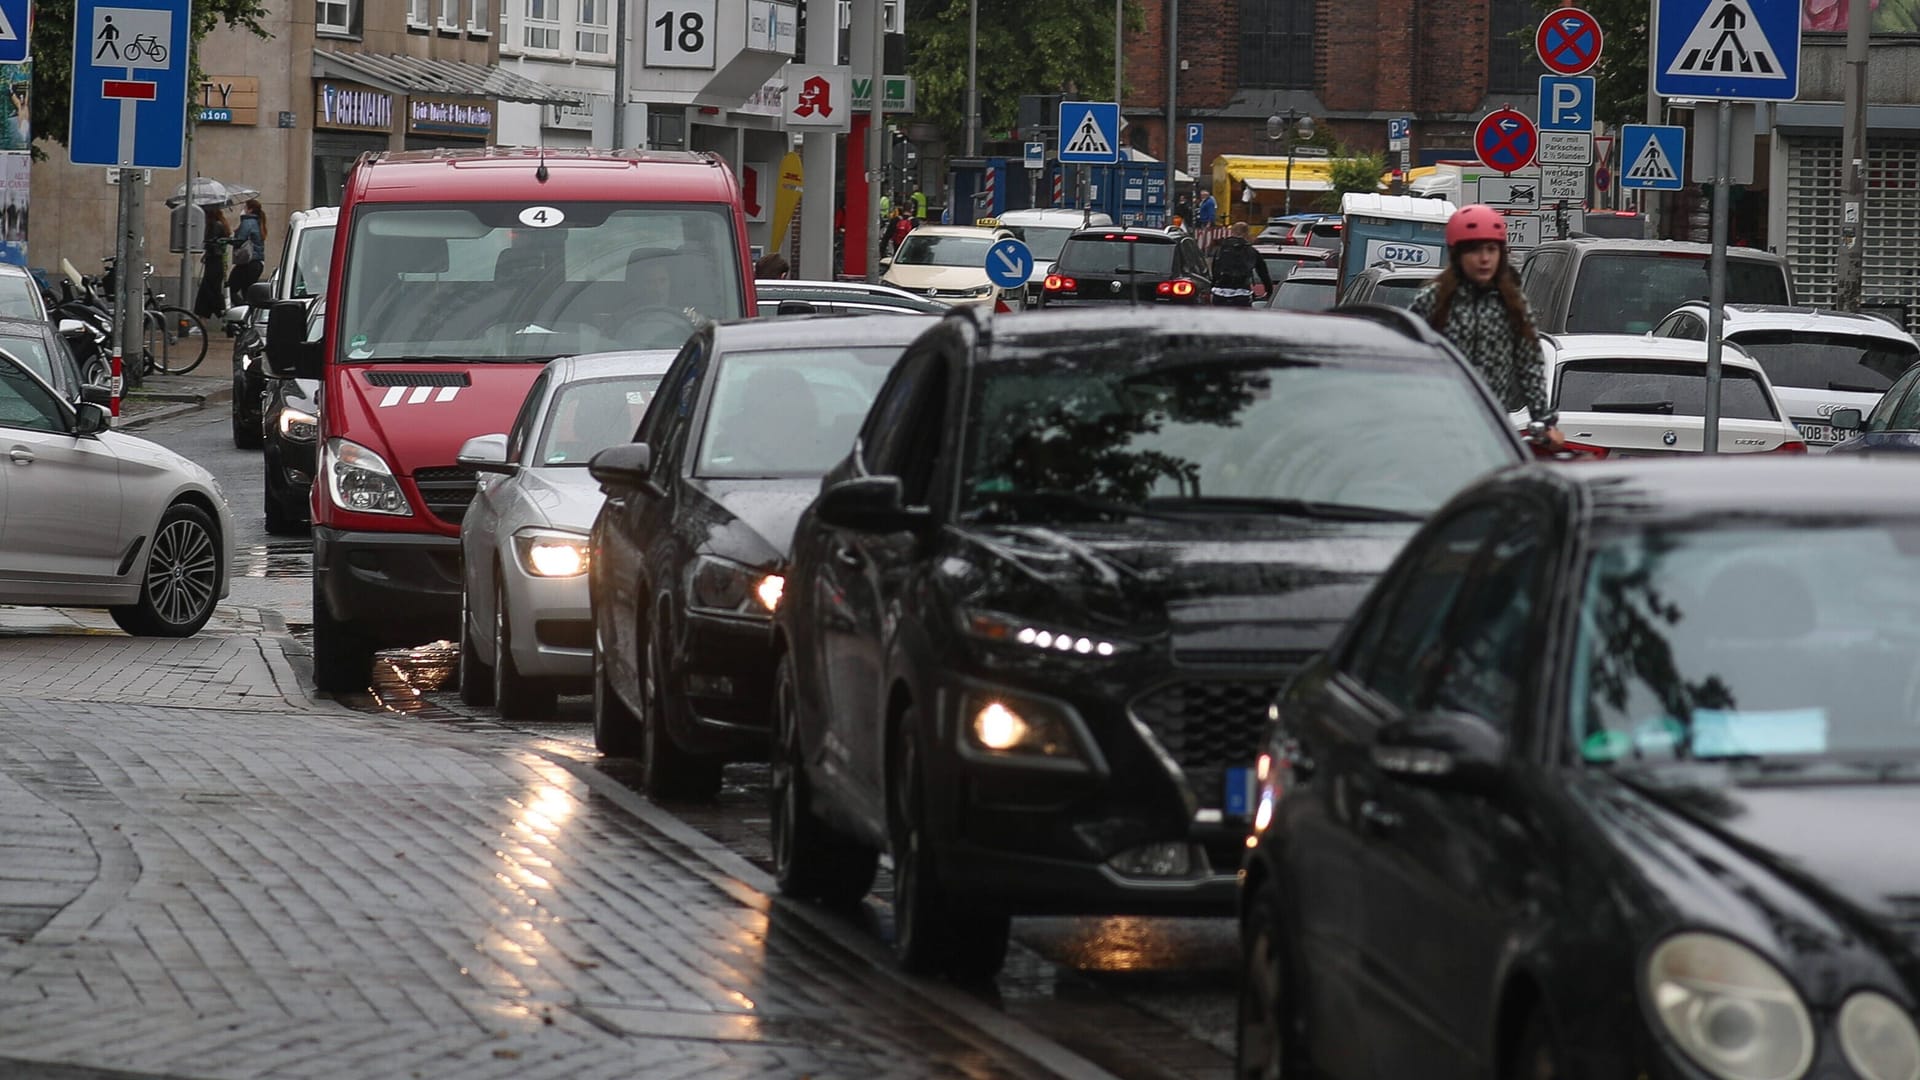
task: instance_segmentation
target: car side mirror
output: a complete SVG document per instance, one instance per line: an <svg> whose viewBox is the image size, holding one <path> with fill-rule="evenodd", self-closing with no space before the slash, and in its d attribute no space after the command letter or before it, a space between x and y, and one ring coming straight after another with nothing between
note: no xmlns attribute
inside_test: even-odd
<svg viewBox="0 0 1920 1080"><path fill-rule="evenodd" d="M897 476L866 476L843 481L824 490L814 506L817 519L828 526L866 533L919 532L931 521L931 512L925 508L904 506L903 484Z"/></svg>
<svg viewBox="0 0 1920 1080"><path fill-rule="evenodd" d="M74 433L80 436L94 435L110 429L112 424L112 415L107 407L88 401L83 401L76 406L76 415Z"/></svg>
<svg viewBox="0 0 1920 1080"><path fill-rule="evenodd" d="M611 497L622 497L635 492L657 498L666 496L666 492L651 476L651 448L648 444L636 442L612 446L598 452L589 460L589 474L600 483L601 490Z"/></svg>
<svg viewBox="0 0 1920 1080"><path fill-rule="evenodd" d="M1830 426L1837 430L1850 431L1860 431L1863 426L1863 416L1861 410L1857 408L1844 408L1833 411L1829 419Z"/></svg>
<svg viewBox="0 0 1920 1080"><path fill-rule="evenodd" d="M307 302L287 300L274 303L269 310L265 355L268 372L277 377L318 379L322 377L321 342L307 340L309 313Z"/></svg>
<svg viewBox="0 0 1920 1080"><path fill-rule="evenodd" d="M781 300L777 306L776 313L780 316L809 315L815 313L817 309L812 303L804 300L793 300Z"/></svg>
<svg viewBox="0 0 1920 1080"><path fill-rule="evenodd" d="M879 261L880 268L884 271L892 265L893 260L891 256L884 256Z"/></svg>
<svg viewBox="0 0 1920 1080"><path fill-rule="evenodd" d="M1464 790L1484 790L1492 786L1503 770L1507 749L1506 737L1490 722L1476 715L1457 711L1442 710L1416 713L1385 726L1377 733L1370 755L1377 768L1406 782Z"/></svg>
<svg viewBox="0 0 1920 1080"><path fill-rule="evenodd" d="M257 281L248 286L243 297L247 305L257 307L270 305L274 302L273 287L273 281Z"/></svg>
<svg viewBox="0 0 1920 1080"><path fill-rule="evenodd" d="M519 470L518 464L509 462L506 455L507 435L499 433L471 437L463 443L456 457L458 463L484 473L512 475Z"/></svg>
<svg viewBox="0 0 1920 1080"><path fill-rule="evenodd" d="M86 384L81 387L80 402L111 408L113 393L110 387L94 384Z"/></svg>

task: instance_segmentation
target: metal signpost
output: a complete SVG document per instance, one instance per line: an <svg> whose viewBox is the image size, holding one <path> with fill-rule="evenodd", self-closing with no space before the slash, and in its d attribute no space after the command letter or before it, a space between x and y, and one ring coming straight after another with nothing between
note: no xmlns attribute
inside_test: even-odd
<svg viewBox="0 0 1920 1080"><path fill-rule="evenodd" d="M1708 381L1703 449L1707 453L1717 453L1720 410L1722 343L1734 101L1791 101L1797 99L1801 20L1800 3L1789 0L1654 0L1651 66L1657 95L1717 101L1709 273ZM1634 161L1625 152L1629 144L1623 141L1623 160ZM1623 173L1623 183L1634 170L1631 164Z"/></svg>
<svg viewBox="0 0 1920 1080"><path fill-rule="evenodd" d="M113 344L116 413L127 353L141 339L144 289L141 169L176 169L182 167L185 147L190 15L188 0L81 0L76 4L72 71L69 155L74 164L121 168L119 224L116 247L116 327Z"/></svg>
<svg viewBox="0 0 1920 1080"><path fill-rule="evenodd" d="M1401 117L1388 120L1389 151L1398 154L1398 166L1403 176L1410 166L1410 139L1411 117Z"/></svg>

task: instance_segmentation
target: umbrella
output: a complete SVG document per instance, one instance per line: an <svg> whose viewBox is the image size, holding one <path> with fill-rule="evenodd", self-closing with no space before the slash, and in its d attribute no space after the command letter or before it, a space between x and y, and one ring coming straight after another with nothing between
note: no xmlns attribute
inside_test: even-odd
<svg viewBox="0 0 1920 1080"><path fill-rule="evenodd" d="M207 176L197 176L192 179L193 201L199 206L226 206L260 196L260 192L249 185L223 182ZM187 185L183 183L165 203L170 207L176 207L186 201Z"/></svg>

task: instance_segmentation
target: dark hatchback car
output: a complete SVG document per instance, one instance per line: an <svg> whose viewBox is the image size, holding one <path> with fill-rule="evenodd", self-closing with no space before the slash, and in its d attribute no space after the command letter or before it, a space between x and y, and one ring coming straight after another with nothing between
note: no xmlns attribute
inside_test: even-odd
<svg viewBox="0 0 1920 1080"><path fill-rule="evenodd" d="M1335 253L1332 249L1321 247L1282 245L1255 240L1254 244L1255 250L1267 268L1272 281L1278 283L1300 268L1309 267L1332 267Z"/></svg>
<svg viewBox="0 0 1920 1080"><path fill-rule="evenodd" d="M1187 234L1156 229L1109 226L1080 230L1068 238L1042 286L1040 308L1125 304L1169 304L1190 305L1210 302L1211 284L1207 262L1196 240Z"/></svg>
<svg viewBox="0 0 1920 1080"><path fill-rule="evenodd" d="M695 799L713 796L726 761L765 758L773 665L771 617L782 601L794 521L819 489L821 476L846 454L875 394L905 345L934 322L925 318L885 315L740 322L701 328L674 358L632 442L598 452L588 466L607 496L590 532L589 589L594 627L593 717L596 746L608 756L638 758L642 784L657 795Z"/></svg>
<svg viewBox="0 0 1920 1080"><path fill-rule="evenodd" d="M1920 1066L1920 857L1910 835L1920 807L1920 516L1912 500L1920 466L1830 459L1748 459L1514 469L1461 493L1409 544L1333 648L1298 677L1274 709L1241 896L1245 967L1238 1075L1384 1080L1407 1077L1912 1078Z"/></svg>
<svg viewBox="0 0 1920 1080"><path fill-rule="evenodd" d="M270 375L264 380L264 398L259 419L264 480L263 517L265 532L276 535L301 535L310 529L311 512L309 502L318 455L319 380ZM324 300L311 302L306 333L310 342L318 342L323 328Z"/></svg>
<svg viewBox="0 0 1920 1080"><path fill-rule="evenodd" d="M1301 265L1285 278L1277 281L1273 295L1265 302L1268 308L1281 310L1311 312L1328 310L1338 303L1338 271L1330 266L1317 266Z"/></svg>
<svg viewBox="0 0 1920 1080"><path fill-rule="evenodd" d="M1457 356L1412 317L1381 308L1347 317L1174 312L1141 307L987 320L951 315L907 350L867 418L853 453L831 472L795 532L788 591L778 614L772 821L778 877L786 893L847 902L867 892L879 850L892 852L897 955L906 968L981 977L1002 964L1010 915L1030 913L1229 913L1247 826L1252 769L1268 704L1289 675L1327 642L1420 519L1471 479L1523 456L1503 414ZM1374 425L1367 438L1352 437L1357 417Z"/></svg>
<svg viewBox="0 0 1920 1080"><path fill-rule="evenodd" d="M1358 273L1346 285L1341 297L1341 303L1376 303L1402 308L1410 307L1414 299L1440 272L1439 267L1413 267L1388 263L1371 266Z"/></svg>

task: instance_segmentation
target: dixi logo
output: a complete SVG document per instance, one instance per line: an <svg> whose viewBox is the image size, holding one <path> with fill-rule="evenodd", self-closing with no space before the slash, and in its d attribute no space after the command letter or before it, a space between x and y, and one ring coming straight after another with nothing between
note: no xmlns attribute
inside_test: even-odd
<svg viewBox="0 0 1920 1080"><path fill-rule="evenodd" d="M1388 261L1410 264L1425 264L1429 259L1429 253L1425 248L1418 246L1384 245L1379 249L1382 258Z"/></svg>

